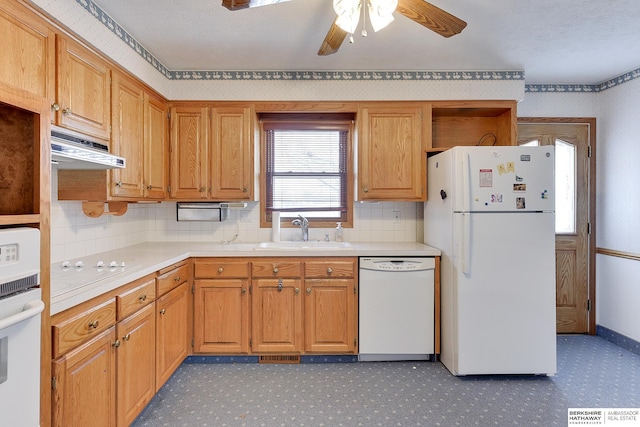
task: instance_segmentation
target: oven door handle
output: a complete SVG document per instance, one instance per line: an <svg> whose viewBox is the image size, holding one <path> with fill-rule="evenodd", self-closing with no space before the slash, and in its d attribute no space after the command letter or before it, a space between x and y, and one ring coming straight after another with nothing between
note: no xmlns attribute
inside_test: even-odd
<svg viewBox="0 0 640 427"><path fill-rule="evenodd" d="M0 320L0 330L8 328L35 316L40 314L44 309L44 303L40 300L34 300L29 302L24 305L23 311L20 312Z"/></svg>

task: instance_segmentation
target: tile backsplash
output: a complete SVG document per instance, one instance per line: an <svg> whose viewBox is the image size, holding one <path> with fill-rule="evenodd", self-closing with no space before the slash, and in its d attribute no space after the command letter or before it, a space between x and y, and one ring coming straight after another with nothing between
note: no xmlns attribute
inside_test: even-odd
<svg viewBox="0 0 640 427"><path fill-rule="evenodd" d="M176 202L129 204L127 213L122 216L103 215L98 218L91 218L84 215L80 201L59 201L57 197L57 168L52 167L52 195L51 262L53 263L150 241L169 242L173 241L190 242L221 242L234 240L238 242L254 242L271 240L271 229L260 227L259 202L250 202L246 208L230 210L229 218L223 222L177 222L176 217ZM358 242L378 241L397 242L416 241L416 232L420 228L422 203L402 202L354 202L354 227L344 229L344 240ZM309 239L322 241L327 233L332 241L334 228L310 228ZM283 228L281 230L281 240L298 240L302 237L298 228Z"/></svg>

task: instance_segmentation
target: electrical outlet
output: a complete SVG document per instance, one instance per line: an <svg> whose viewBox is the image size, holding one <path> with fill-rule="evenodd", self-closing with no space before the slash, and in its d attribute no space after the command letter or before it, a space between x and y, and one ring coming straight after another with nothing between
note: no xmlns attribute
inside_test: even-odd
<svg viewBox="0 0 640 427"><path fill-rule="evenodd" d="M400 224L401 222L402 217L401 212L400 210L394 210L392 211L393 215L393 223L396 224Z"/></svg>

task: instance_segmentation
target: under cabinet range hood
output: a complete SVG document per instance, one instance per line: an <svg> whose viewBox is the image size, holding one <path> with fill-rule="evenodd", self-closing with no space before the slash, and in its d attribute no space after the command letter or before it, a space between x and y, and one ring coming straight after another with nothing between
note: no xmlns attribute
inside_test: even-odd
<svg viewBox="0 0 640 427"><path fill-rule="evenodd" d="M97 140L93 140L86 136L56 126L52 126L50 143L51 147L51 161L53 165L57 165L58 169L76 169L81 170L94 169L106 169L125 168L126 163L125 159L109 153L107 146Z"/></svg>

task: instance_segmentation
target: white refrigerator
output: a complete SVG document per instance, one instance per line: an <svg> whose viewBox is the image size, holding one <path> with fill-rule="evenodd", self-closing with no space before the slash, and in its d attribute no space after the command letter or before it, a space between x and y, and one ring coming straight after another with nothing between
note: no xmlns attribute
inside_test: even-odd
<svg viewBox="0 0 640 427"><path fill-rule="evenodd" d="M554 152L552 146L538 147L456 147L428 158L427 178L428 200L425 204L424 231L425 243L441 250L441 361L453 375L512 374L533 374L552 375L556 373L555 276Z"/></svg>

